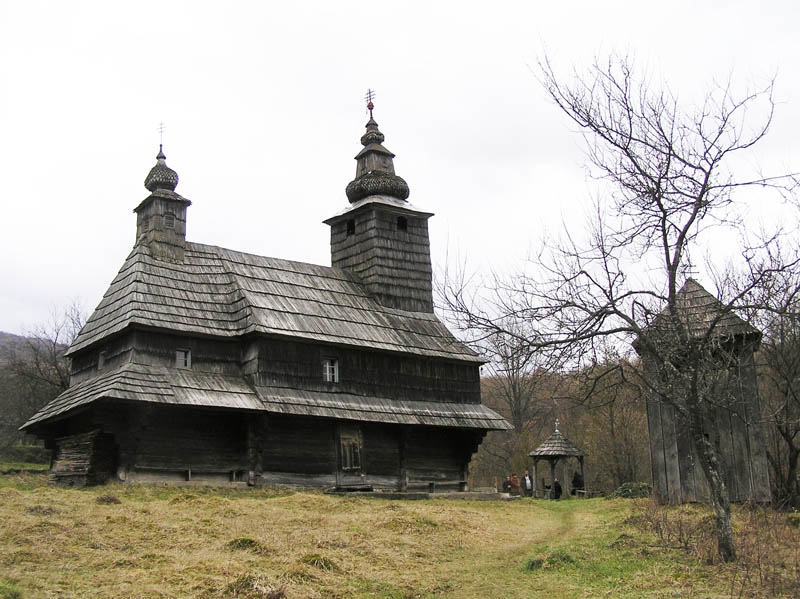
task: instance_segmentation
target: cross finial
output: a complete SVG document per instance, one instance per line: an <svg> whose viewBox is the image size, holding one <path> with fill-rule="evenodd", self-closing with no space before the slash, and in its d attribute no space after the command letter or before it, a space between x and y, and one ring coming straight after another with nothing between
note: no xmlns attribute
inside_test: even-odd
<svg viewBox="0 0 800 599"><path fill-rule="evenodd" d="M559 432L559 420L560 419L556 418L555 423L555 431L558 432Z"/></svg>
<svg viewBox="0 0 800 599"><path fill-rule="evenodd" d="M158 129L160 136L160 145L164 146L163 145L163 135L165 128L164 122L162 120L159 125Z"/></svg>
<svg viewBox="0 0 800 599"><path fill-rule="evenodd" d="M367 101L367 108L370 114L370 119L374 118L373 117L372 112L374 105L372 101L376 95L376 93L374 90L368 89L367 94L366 92L365 98Z"/></svg>

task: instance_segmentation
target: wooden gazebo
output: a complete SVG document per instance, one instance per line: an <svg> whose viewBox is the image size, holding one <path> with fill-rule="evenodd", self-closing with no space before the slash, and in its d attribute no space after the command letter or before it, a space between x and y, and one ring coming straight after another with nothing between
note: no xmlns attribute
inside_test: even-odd
<svg viewBox="0 0 800 599"><path fill-rule="evenodd" d="M580 466L581 481L585 481L584 470L584 453L576 447L560 432L558 419L556 420L554 432L536 449L527 455L533 459L534 497L545 497L546 482L544 477L539 481L537 467L539 460L546 460L550 466L550 497L553 498L553 483L556 478L560 478L563 494L567 497L571 491L572 480L569 476L569 458L576 458Z"/></svg>

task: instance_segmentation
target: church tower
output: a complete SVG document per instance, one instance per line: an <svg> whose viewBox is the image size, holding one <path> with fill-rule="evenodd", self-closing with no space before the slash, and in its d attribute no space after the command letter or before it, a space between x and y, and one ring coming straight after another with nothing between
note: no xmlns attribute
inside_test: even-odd
<svg viewBox="0 0 800 599"><path fill-rule="evenodd" d="M174 191L178 182L178 174L166 165L166 158L161 145L156 158L158 162L150 171L144 182L145 187L152 193L133 210L137 215L136 245L146 247L154 258L170 262L183 262L184 258L186 230L186 211L191 202Z"/></svg>
<svg viewBox="0 0 800 599"><path fill-rule="evenodd" d="M364 147L355 158L357 162L356 178L347 185L346 193L351 206L324 222L331 226L331 266L342 268L358 275L364 285L382 305L406 311L433 312L432 281L428 220L433 214L419 210L407 202L409 187L403 179L395 174L393 162L394 155L381 144L385 139L372 115L373 105L371 101L367 104L371 114L361 141Z"/></svg>

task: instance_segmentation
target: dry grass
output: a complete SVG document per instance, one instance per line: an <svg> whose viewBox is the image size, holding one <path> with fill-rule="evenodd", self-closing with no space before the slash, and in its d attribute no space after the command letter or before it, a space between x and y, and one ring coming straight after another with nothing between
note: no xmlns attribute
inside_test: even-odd
<svg viewBox="0 0 800 599"><path fill-rule="evenodd" d="M707 506L691 505L669 508L648 501L641 503L627 522L639 529L650 533L649 545L655 549L680 551L699 563L710 567L721 580L725 580L728 589L727 596L733 598L800 597L800 537L796 522L797 515L780 512L757 505L735 506L733 512L738 555L737 561L729 564L720 563L717 555L714 517Z"/></svg>
<svg viewBox="0 0 800 599"><path fill-rule="evenodd" d="M46 485L44 475L0 477L0 591L3 584L24 598L172 597L272 599L369 597L404 599L433 597L454 598L591 597L729 597L728 583L709 574L694 559L644 549L633 526L624 524L635 502L621 500L481 502L451 500L403 501L326 496L320 493L239 489L115 486L84 490L55 489Z"/></svg>

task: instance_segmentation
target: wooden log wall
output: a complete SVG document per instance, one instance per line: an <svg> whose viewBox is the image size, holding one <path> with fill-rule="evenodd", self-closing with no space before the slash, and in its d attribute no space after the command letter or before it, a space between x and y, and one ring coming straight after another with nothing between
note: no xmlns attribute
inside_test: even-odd
<svg viewBox="0 0 800 599"><path fill-rule="evenodd" d="M249 469L248 455L248 412L197 408L130 402L131 403L109 401L98 404L95 409L95 422L114 437L119 447L119 478L127 481L246 480Z"/></svg>
<svg viewBox="0 0 800 599"><path fill-rule="evenodd" d="M334 475L337 467L334 439L334 421L322 419L281 416L269 416L267 430L264 436L263 459L263 472L299 473L306 475Z"/></svg>
<svg viewBox="0 0 800 599"><path fill-rule="evenodd" d="M479 369L475 363L462 363L425 357L401 356L392 354L276 339L261 339L260 343L256 384L260 386L273 386L299 390L332 391L403 400L436 401L459 403L480 403L480 386ZM327 383L322 380L322 357L335 357L339 362L339 383ZM253 368L250 360L248 368Z"/></svg>
<svg viewBox="0 0 800 599"><path fill-rule="evenodd" d="M484 433L434 427L413 427L372 423L347 422L321 418L284 416L232 410L219 410L108 400L93 405L90 423L102 429L103 448L89 449L89 445L76 445L71 454L63 453L65 445L58 445L63 480L73 480L75 484L95 484L86 466L92 458L107 478L115 474L123 481L247 481L253 484L316 486L333 486L339 483L364 485L379 489L431 490L461 490L467 478L467 466ZM337 430L343 426L359 430L363 441L360 471L341 472Z"/></svg>
<svg viewBox="0 0 800 599"><path fill-rule="evenodd" d="M49 473L50 481L61 486L76 486L81 487L103 483L113 476L116 466L117 451L112 436L97 430L88 432L62 437L55 440L56 449L52 468Z"/></svg>

